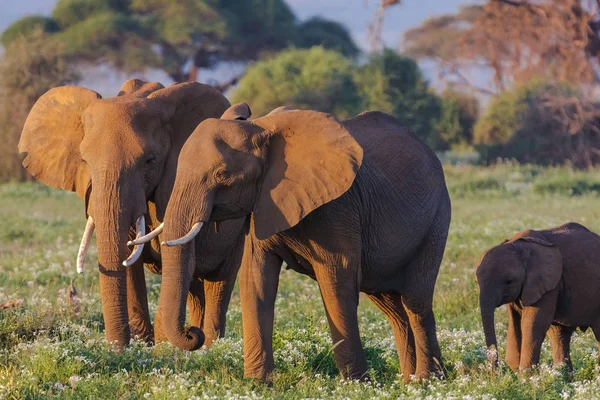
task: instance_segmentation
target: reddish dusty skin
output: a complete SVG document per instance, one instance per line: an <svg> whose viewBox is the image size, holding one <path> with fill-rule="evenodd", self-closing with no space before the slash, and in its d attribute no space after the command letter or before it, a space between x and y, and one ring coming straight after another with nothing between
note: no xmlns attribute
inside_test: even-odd
<svg viewBox="0 0 600 400"><path fill-rule="evenodd" d="M476 274L480 289L480 302L483 326L487 345L490 350L491 360L497 366L497 344L494 322L494 309L504 304L508 305L509 318L505 362L514 371L527 370L539 362L541 347L547 333L553 349L553 360L555 364L565 363L571 368L570 349L570 338L575 329L591 327L597 339L600 339L600 297L597 292L600 281L600 269L597 264L600 257L600 237L578 223L569 223L547 230L527 230L519 233L484 254L477 268Z"/></svg>
<svg viewBox="0 0 600 400"><path fill-rule="evenodd" d="M357 307L360 290L365 292L387 316L393 327L404 377L427 378L430 373L443 371L432 309L433 291L446 241L450 219L450 203L440 162L433 152L391 116L376 112L364 113L343 123L324 113L278 108L267 116L250 121L230 117L243 112L248 106L240 103L226 113L231 120L208 119L199 125L182 149L173 194L165 215L165 237L170 240L181 237L198 221L227 220L249 215L240 279L243 321L245 376L265 380L274 367L272 343L274 307L281 264L284 259L289 267L318 281L330 327L336 363L345 376L365 380L367 367L358 329ZM160 305L165 313L178 316L179 331L183 332L183 293L188 281L190 249L164 249L164 276L174 276L172 285L162 287ZM195 156L200 150L205 156L200 160Z"/></svg>
<svg viewBox="0 0 600 400"><path fill-rule="evenodd" d="M133 238L135 220L144 213L150 229L162 220L175 178L177 160L181 147L198 123L209 117L219 117L229 106L228 102L215 88L197 83L184 83L165 88L160 83L149 83L133 79L124 83L117 97L102 99L100 95L83 87L68 86L51 89L39 99L29 114L21 136L19 150L24 158L23 164L32 175L46 185L76 192L85 201L86 211L95 220L100 276L100 287L107 339L121 346L128 345L132 332L152 342L152 327L148 310L143 263L155 272L160 272L161 264L158 241L146 245L141 259L128 269L121 264L132 252L126 241ZM212 294L212 289L206 294L202 286L192 285L189 302L204 305L192 308L192 320L201 325L205 309L226 308L229 298ZM234 246L242 247L234 239L223 245L230 247L229 254L235 253ZM231 275L221 279L234 281L236 268ZM212 322L218 332L224 332L224 327ZM158 339L164 336L158 326L156 334ZM239 236L239 227L234 230Z"/></svg>

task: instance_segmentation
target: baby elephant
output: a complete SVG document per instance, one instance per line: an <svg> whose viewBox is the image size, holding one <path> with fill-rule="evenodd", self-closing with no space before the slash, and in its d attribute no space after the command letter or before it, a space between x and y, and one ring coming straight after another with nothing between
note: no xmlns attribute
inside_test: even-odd
<svg viewBox="0 0 600 400"><path fill-rule="evenodd" d="M570 338L576 327L584 330L591 327L600 346L600 237L580 224L571 222L551 229L538 231L528 230L521 232L485 253L479 263L476 273L480 291L480 306L486 342L493 365L497 365L496 340L494 325L494 312L497 307L508 303L509 320L506 349L506 363L514 371L528 369L539 362L541 346L546 333L550 336L554 364L566 363L570 368Z"/></svg>

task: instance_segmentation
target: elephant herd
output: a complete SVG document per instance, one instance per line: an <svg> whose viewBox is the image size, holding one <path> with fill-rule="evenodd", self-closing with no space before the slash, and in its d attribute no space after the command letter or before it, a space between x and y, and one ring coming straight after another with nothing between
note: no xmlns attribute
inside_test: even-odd
<svg viewBox="0 0 600 400"><path fill-rule="evenodd" d="M274 367L272 343L275 301L282 264L318 282L331 332L335 362L345 378L368 379L366 361L360 340L357 313L360 291L373 301L391 323L404 380L444 373L432 305L434 288L446 243L452 210L442 167L434 152L394 118L381 112L366 112L344 122L324 113L279 107L264 117L250 120L250 107L244 103L232 106L217 89L198 83L178 83L167 87L134 79L124 83L116 97L104 98L92 90L74 86L57 87L44 94L33 107L24 126L19 145L25 168L42 184L76 192L84 201L87 221L76 262L81 273L92 235L96 232L102 306L107 340L123 348L134 334L149 342L168 341L185 350L193 351L224 335L227 307L239 271L242 311L245 377L267 380ZM569 342L574 329L591 327L600 340L600 273L593 250L600 247L600 237L580 225L573 223L545 231L524 231L485 253L477 269L483 326L488 347L495 351L494 308L508 303L509 315L506 362L512 369L527 369L537 362L546 331L551 338L555 363L570 363ZM149 310L143 268L162 275L159 305L152 327ZM492 363L497 364L496 351L489 352ZM191 327L186 327L186 308L189 312Z"/></svg>

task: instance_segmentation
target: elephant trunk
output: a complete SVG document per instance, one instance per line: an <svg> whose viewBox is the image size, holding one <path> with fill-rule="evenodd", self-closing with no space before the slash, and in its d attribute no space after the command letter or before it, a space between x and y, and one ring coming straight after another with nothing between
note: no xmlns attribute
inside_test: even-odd
<svg viewBox="0 0 600 400"><path fill-rule="evenodd" d="M494 368L498 367L498 359L497 342L495 330L494 313L496 307L494 303L486 299L482 292L480 300L480 305L482 320L488 354L488 358Z"/></svg>
<svg viewBox="0 0 600 400"><path fill-rule="evenodd" d="M194 241L181 246L171 247L163 247L162 252L163 270L158 312L161 316L163 331L170 342L174 345L186 351L195 351L204 345L205 337L200 328L196 327L185 328L186 306L187 297L194 270Z"/></svg>
<svg viewBox="0 0 600 400"><path fill-rule="evenodd" d="M130 338L127 297L127 274L126 267L122 263L127 259L131 252L127 244L131 227L136 218L144 212L145 202L136 201L144 194L136 196L135 191L128 185L123 183L123 179L113 179L109 176L104 179L100 178L95 179L91 197L91 210L95 221L100 279L100 289L106 337L108 342L116 342L117 346L121 348L129 344Z"/></svg>
<svg viewBox="0 0 600 400"><path fill-rule="evenodd" d="M102 309L105 325L106 337L109 342L116 342L120 348L130 343L130 333L128 323L127 290L127 283L126 270L122 263L129 255L127 244L129 232L129 224L122 220L114 221L104 217L96 217L96 224L97 245L100 276L100 288L102 304Z"/></svg>
<svg viewBox="0 0 600 400"><path fill-rule="evenodd" d="M205 337L200 328L196 327L185 328L186 305L189 289L195 270L195 239L181 245L162 245L161 254L163 270L158 312L160 313L164 332L170 342L181 349L192 351L201 347L204 343ZM193 183L184 184L176 181L172 195L165 214L164 223L163 238L169 243L188 234L191 227L199 222L209 220L212 203L210 195L208 202L197 201L201 196L193 196L197 191Z"/></svg>

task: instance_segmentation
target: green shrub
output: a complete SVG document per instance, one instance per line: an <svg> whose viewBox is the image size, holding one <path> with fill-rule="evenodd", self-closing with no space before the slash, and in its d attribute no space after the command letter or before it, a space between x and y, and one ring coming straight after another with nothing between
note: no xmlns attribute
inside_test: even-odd
<svg viewBox="0 0 600 400"><path fill-rule="evenodd" d="M455 90L451 88L444 91L441 96L442 102L442 107L440 119L436 125L436 129L439 133L439 138L448 148L457 149L468 147L473 143L473 130L479 114L479 104L477 99L473 96Z"/></svg>
<svg viewBox="0 0 600 400"><path fill-rule="evenodd" d="M282 105L303 109L312 109L336 114L340 118L349 117L358 112L359 101L355 86L352 80L352 63L340 53L317 46L309 49L291 49L280 52L275 57L258 63L251 67L241 80L239 88L232 94L232 103L248 101L255 117L262 116Z"/></svg>
<svg viewBox="0 0 600 400"><path fill-rule="evenodd" d="M559 194L573 196L578 196L586 194L594 194L596 195L600 193L600 179L584 174L559 174L546 179L540 179L535 181L533 185L533 192L540 194Z"/></svg>
<svg viewBox="0 0 600 400"><path fill-rule="evenodd" d="M400 55L391 50L387 49L380 54L373 55L368 63L355 71L354 78L360 95L362 110L376 110L385 112L393 115L425 142L434 149L443 149L447 147L440 138L436 129L436 123L440 118L442 110L442 103L440 98L429 86L417 64L413 59Z"/></svg>
<svg viewBox="0 0 600 400"><path fill-rule="evenodd" d="M578 91L562 84L552 84L534 80L527 85L502 94L492 101L489 108L475 126L475 141L484 161L493 162L499 159L513 159L521 163L528 163L544 165L556 165L569 164L576 168L588 168L600 164L600 106Z"/></svg>

